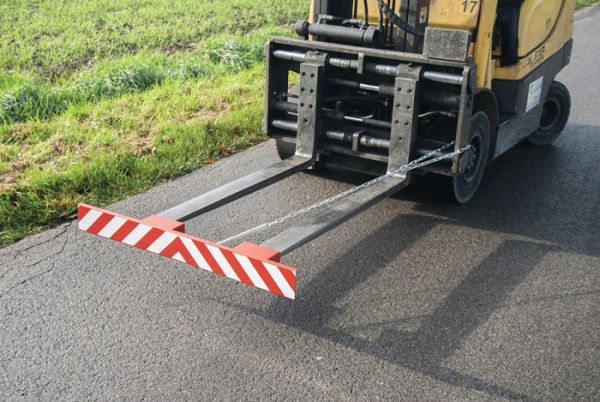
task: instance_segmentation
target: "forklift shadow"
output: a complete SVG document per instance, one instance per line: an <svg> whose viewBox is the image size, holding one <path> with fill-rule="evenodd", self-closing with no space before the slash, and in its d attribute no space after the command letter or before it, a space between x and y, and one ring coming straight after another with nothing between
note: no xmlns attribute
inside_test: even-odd
<svg viewBox="0 0 600 402"><path fill-rule="evenodd" d="M554 250L552 246L522 240L506 241L469 273L427 316L417 318L421 323L415 331L404 331L393 328L394 324L416 318L399 316L397 311L385 311L389 318L383 323L368 324L370 330L380 333L379 339L371 340L354 335L356 328L351 325L333 328L329 323L343 312L335 305L361 284L386 269L401 252L409 248L435 226L446 222L440 219L416 215L401 215L380 228L322 270L310 283L303 284L301 297L293 303L277 300L264 309L256 309L240 306L235 306L273 322L292 327L397 365L458 387L516 400L534 400L531 397L444 366L444 361L455 353L471 333L490 317L495 310L505 303L508 296L539 262L545 254ZM411 306L411 294L405 295L398 292L397 301ZM407 225L419 229L414 231L402 231ZM349 310L361 307L350 304L343 304ZM377 261L373 262L373 256L378 256ZM370 250L367 257L364 250Z"/></svg>
<svg viewBox="0 0 600 402"><path fill-rule="evenodd" d="M600 148L600 127L587 125L569 124L557 145L538 147L521 144L513 148L489 165L479 190L474 199L466 205L460 206L440 199L426 177L417 177L414 183L391 198L396 200L411 202L411 210L440 217L461 226L524 236L528 238L557 245L570 252L594 256L600 255L600 185L597 172L600 168L600 159L590 150ZM355 185L368 180L367 176L359 176L343 172L326 171L321 174Z"/></svg>
<svg viewBox="0 0 600 402"><path fill-rule="evenodd" d="M417 213L400 215L388 222L320 271L310 283L302 284L301 298L292 304L278 300L262 310L238 306L271 321L301 330L455 386L515 400L533 400L532 397L444 366L444 362L458 351L461 344L505 302L511 293L549 252L560 250L593 255L600 254L598 242L592 240L600 238L600 229L597 225L599 208L590 208L589 202L597 204L599 194L580 187L590 183L584 178L564 181L560 177L573 168L572 154L558 147L535 148L523 145L515 148L489 166L485 182L475 199L468 206L458 206L436 200L417 184L393 197L400 201L409 201ZM399 254L411 248L435 226L448 224L519 235L526 240L506 240L465 276L463 280L425 317L404 317L397 311L386 311L386 323L366 324L379 335L378 339L370 340L354 335L357 328L343 324L332 327L332 321L344 313L337 306L343 299L345 308L350 310L361 307L346 303L346 296L390 265ZM410 319L420 321L415 331L398 330L402 322ZM572 205L566 205L564 198L570 199L573 192L587 193L591 198L572 198ZM412 296L397 293L398 302L410 305ZM572 222L589 225L583 229ZM588 211L585 217L579 214Z"/></svg>
<svg viewBox="0 0 600 402"><path fill-rule="evenodd" d="M549 252L563 251L600 256L600 207L600 194L594 169L597 169L595 156L584 153L582 161L573 160L574 148L584 147L585 143L574 146L537 148L522 145L515 148L490 165L484 182L476 198L468 206L458 206L436 200L417 184L393 197L400 202L408 201L414 215L407 211L388 222L326 266L308 283L303 283L300 298L293 303L278 299L265 308L236 307L271 321L309 333L457 387L515 400L534 400L530 396L484 380L448 367L444 362L456 354L472 333L506 303L510 295ZM361 309L347 295L359 291L359 287L371 278L383 273L403 251L410 249L434 227L449 224L520 236L524 239L506 240L480 262L423 317L407 317L396 310L384 311L386 322L367 323L366 327L379 335L368 339L355 335L357 328L354 324L336 320L345 312L337 306L343 305L346 310ZM395 301L410 306L415 295L394 293ZM585 130L590 134L597 133L597 128L570 125L569 132ZM411 320L420 324L411 331L401 329L402 323ZM578 173L579 161L589 170L592 176ZM599 143L600 138L589 135L585 142Z"/></svg>
<svg viewBox="0 0 600 402"><path fill-rule="evenodd" d="M600 167L600 160L593 153L575 152L566 144L562 146L534 147L525 145L517 146L489 165L478 193L468 205L460 206L438 201L432 195L430 189L418 182L404 194L398 194L405 200L415 201L413 210L441 217L461 226L523 236L535 241L547 242L560 247L565 251L585 255L596 256L600 254L600 182L597 172ZM597 134L585 139L590 150L600 147L600 127L570 125L568 136L585 132Z"/></svg>

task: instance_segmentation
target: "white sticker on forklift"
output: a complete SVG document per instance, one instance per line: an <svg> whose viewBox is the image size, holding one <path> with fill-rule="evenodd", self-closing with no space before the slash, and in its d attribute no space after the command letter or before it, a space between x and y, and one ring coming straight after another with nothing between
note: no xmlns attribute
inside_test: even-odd
<svg viewBox="0 0 600 402"><path fill-rule="evenodd" d="M540 78L533 82L529 86L529 90L527 102L526 112L528 112L535 107L540 104L544 77L540 77Z"/></svg>

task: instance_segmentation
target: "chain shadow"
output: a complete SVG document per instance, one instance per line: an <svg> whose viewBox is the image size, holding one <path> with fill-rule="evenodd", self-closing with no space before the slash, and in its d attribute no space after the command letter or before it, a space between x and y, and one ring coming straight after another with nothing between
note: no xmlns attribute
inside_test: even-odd
<svg viewBox="0 0 600 402"><path fill-rule="evenodd" d="M322 270L310 283L303 285L304 292L299 300L292 304L277 300L264 309L255 309L239 305L235 307L276 323L292 327L387 361L457 387L478 391L514 400L536 400L526 394L497 385L443 366L443 361L458 350L462 342L499 307L504 303L510 293L553 247L529 241L506 241L469 273L445 298L430 315L422 318L422 323L415 332L402 331L385 328L389 322L398 322L404 319L393 315L394 311L388 312L393 316L385 323L370 324L375 327L383 326L379 339L372 341L352 335L353 328L332 328L326 324L343 311L335 306L336 302L383 269L404 250L408 249L429 230L444 221L431 217L415 215L401 215L385 225ZM377 262L364 255L367 248L375 251L369 255L379 256ZM410 232L399 230L408 225L417 229ZM350 304L348 310L358 307Z"/></svg>

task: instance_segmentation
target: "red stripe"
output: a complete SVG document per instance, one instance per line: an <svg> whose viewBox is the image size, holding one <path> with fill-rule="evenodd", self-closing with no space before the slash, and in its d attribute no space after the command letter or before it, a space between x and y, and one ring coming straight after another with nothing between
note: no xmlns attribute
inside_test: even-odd
<svg viewBox="0 0 600 402"><path fill-rule="evenodd" d="M121 228L116 231L110 239L118 242L122 242L133 230L139 226L139 223L136 222L131 220L127 220L121 227Z"/></svg>
<svg viewBox="0 0 600 402"><path fill-rule="evenodd" d="M100 216L87 230L87 232L98 235L97 234L115 217L113 215L107 214L105 213Z"/></svg>
<svg viewBox="0 0 600 402"><path fill-rule="evenodd" d="M165 248L160 254L165 257L172 258L178 253L180 254L188 265L191 265L197 268L198 266L184 244L178 236L174 241L172 241L170 245Z"/></svg>
<svg viewBox="0 0 600 402"><path fill-rule="evenodd" d="M288 283L291 288L295 293L296 287L296 277L294 273L289 269L285 268L281 268L277 266L277 268L282 274Z"/></svg>
<svg viewBox="0 0 600 402"><path fill-rule="evenodd" d="M198 251L202 254L209 266L209 267L213 272L222 276L226 276L225 274L213 257L207 248L205 244L199 241L195 240L194 239L194 243L198 249Z"/></svg>
<svg viewBox="0 0 600 402"><path fill-rule="evenodd" d="M160 255L168 258L172 258L176 253L181 252L182 247L181 242L178 237L177 237L158 254Z"/></svg>
<svg viewBox="0 0 600 402"><path fill-rule="evenodd" d="M83 205L79 205L78 208L78 220L82 220L87 214L87 213L92 209L88 207Z"/></svg>
<svg viewBox="0 0 600 402"><path fill-rule="evenodd" d="M237 260L232 252L228 250L224 249L220 249L228 262L236 273L241 282L251 286L255 286L251 280L243 268Z"/></svg>
<svg viewBox="0 0 600 402"><path fill-rule="evenodd" d="M165 231L160 229L154 228L152 228L142 239L135 244L135 247L138 248L145 250L157 240L164 232Z"/></svg>
<svg viewBox="0 0 600 402"><path fill-rule="evenodd" d="M280 289L267 270L263 263L259 261L249 257L248 258L260 276L268 287L269 291L280 296L284 296L283 292Z"/></svg>

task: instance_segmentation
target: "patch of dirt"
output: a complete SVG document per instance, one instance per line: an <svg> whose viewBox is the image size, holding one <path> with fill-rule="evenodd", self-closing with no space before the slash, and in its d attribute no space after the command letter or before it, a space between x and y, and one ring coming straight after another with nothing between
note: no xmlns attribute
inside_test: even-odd
<svg viewBox="0 0 600 402"><path fill-rule="evenodd" d="M133 154L137 156L150 155L154 155L156 151L154 144L154 135L144 137L132 136L128 137L127 144L132 150Z"/></svg>
<svg viewBox="0 0 600 402"><path fill-rule="evenodd" d="M161 50L167 54L172 55L176 53L185 51L193 49L200 41L194 40L183 40L163 46Z"/></svg>
<svg viewBox="0 0 600 402"><path fill-rule="evenodd" d="M3 192L9 190L15 186L18 182L18 180L14 177L8 174L2 174L4 175L0 175L0 192Z"/></svg>
<svg viewBox="0 0 600 402"><path fill-rule="evenodd" d="M87 67L89 68L93 66L96 60L94 56L90 54L91 55L80 58L74 59L59 63L48 66L38 66L36 69L39 74L47 78L52 82L54 82L60 77L71 74L75 72L83 67Z"/></svg>
<svg viewBox="0 0 600 402"><path fill-rule="evenodd" d="M185 118L185 120L198 119L205 121L213 121L217 120L223 116L231 110L232 106L228 102L223 102L218 105L213 107L207 108L203 108L195 112L188 114Z"/></svg>
<svg viewBox="0 0 600 402"><path fill-rule="evenodd" d="M24 170L30 167L32 165L28 162L22 161L12 162L11 167L12 171L17 172L23 171Z"/></svg>
<svg viewBox="0 0 600 402"><path fill-rule="evenodd" d="M14 143L25 143L28 139L32 132L32 124L29 122L16 122L11 125L10 141Z"/></svg>

